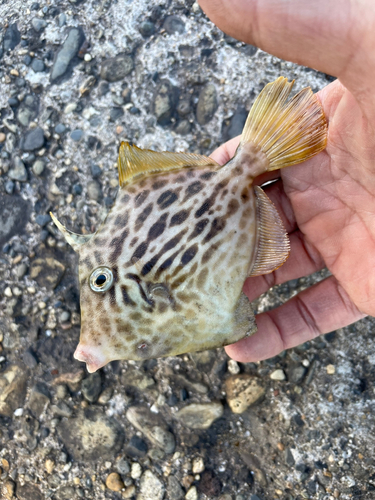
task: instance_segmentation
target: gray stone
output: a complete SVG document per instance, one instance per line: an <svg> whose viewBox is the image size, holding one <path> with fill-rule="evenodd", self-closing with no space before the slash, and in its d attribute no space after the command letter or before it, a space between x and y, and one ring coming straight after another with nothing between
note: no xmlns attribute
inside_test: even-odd
<svg viewBox="0 0 375 500"><path fill-rule="evenodd" d="M293 364L287 367L288 381L294 384L299 384L304 378L307 372L307 368L300 364L296 365L297 364Z"/></svg>
<svg viewBox="0 0 375 500"><path fill-rule="evenodd" d="M187 120L183 120L177 124L175 131L176 133L181 135L185 135L189 133L191 129L191 125L189 121Z"/></svg>
<svg viewBox="0 0 375 500"><path fill-rule="evenodd" d="M4 193L0 198L0 245L2 245L9 239L16 234L21 234L28 220L29 208L29 203L19 196L10 196Z"/></svg>
<svg viewBox="0 0 375 500"><path fill-rule="evenodd" d="M96 402L98 398L101 391L101 387L102 383L100 373L96 372L92 374L82 381L81 386L82 393L85 398L88 402L92 403Z"/></svg>
<svg viewBox="0 0 375 500"><path fill-rule="evenodd" d="M83 31L79 28L71 28L66 39L65 40L61 49L57 54L56 58L53 65L51 73L51 82L55 82L62 78L66 74L73 63L85 38Z"/></svg>
<svg viewBox="0 0 375 500"><path fill-rule="evenodd" d="M130 471L130 466L128 461L123 457L120 457L116 462L115 467L119 474L120 473L121 475L125 475L129 473Z"/></svg>
<svg viewBox="0 0 375 500"><path fill-rule="evenodd" d="M36 17L31 20L31 23L35 31L39 32L44 29L47 25L47 23L45 20L38 17Z"/></svg>
<svg viewBox="0 0 375 500"><path fill-rule="evenodd" d="M44 136L44 132L42 128L38 127L28 131L21 139L20 149L24 151L32 151L41 148L44 144L45 139Z"/></svg>
<svg viewBox="0 0 375 500"><path fill-rule="evenodd" d="M74 498L76 498L75 493L75 489L71 486L61 486L56 492L53 497L53 500L71 500Z"/></svg>
<svg viewBox="0 0 375 500"><path fill-rule="evenodd" d="M6 138L5 147L6 151L10 153L12 153L14 150L16 146L17 140L15 134L11 133L8 133Z"/></svg>
<svg viewBox="0 0 375 500"><path fill-rule="evenodd" d="M66 403L63 401L59 401L56 405L52 406L52 410L54 414L63 417L69 418L72 416L73 412L72 408Z"/></svg>
<svg viewBox="0 0 375 500"><path fill-rule="evenodd" d="M37 366L38 362L35 356L30 350L26 350L23 355L23 361L28 368L33 369Z"/></svg>
<svg viewBox="0 0 375 500"><path fill-rule="evenodd" d="M17 278L21 279L27 274L28 268L28 267L26 263L20 263L16 268L16 274Z"/></svg>
<svg viewBox="0 0 375 500"><path fill-rule="evenodd" d="M130 74L134 67L134 63L132 57L127 55L119 55L115 57L105 60L102 65L101 72L101 78L109 82L113 82L122 80L129 74Z"/></svg>
<svg viewBox="0 0 375 500"><path fill-rule="evenodd" d="M27 374L25 368L18 365L12 365L0 374L0 415L8 417L12 417L14 411L23 405L26 394L26 386Z"/></svg>
<svg viewBox="0 0 375 500"><path fill-rule="evenodd" d="M154 94L153 105L155 115L159 124L161 125L165 125L169 124L174 113L174 109L176 104L176 90L173 86L169 81L163 80L157 87Z"/></svg>
<svg viewBox="0 0 375 500"><path fill-rule="evenodd" d="M171 475L168 478L167 492L169 499L177 500L181 500L183 499L185 495L183 490L180 484L175 476Z"/></svg>
<svg viewBox="0 0 375 500"><path fill-rule="evenodd" d="M102 191L99 182L98 182L94 180L89 182L87 187L87 191L89 198L96 201L100 201L103 197Z"/></svg>
<svg viewBox="0 0 375 500"><path fill-rule="evenodd" d="M42 72L45 70L45 66L43 61L39 59L36 58L32 60L31 67L32 68L34 72Z"/></svg>
<svg viewBox="0 0 375 500"><path fill-rule="evenodd" d="M221 403L211 402L213 403L206 403L198 404L194 403L187 406L182 409L175 414L175 418L188 427L192 429L208 429L216 419L220 418L223 414L224 409Z"/></svg>
<svg viewBox="0 0 375 500"><path fill-rule="evenodd" d="M133 406L126 411L126 416L130 423L146 436L153 444L168 454L174 452L175 446L175 439L172 433L166 429L166 424L161 415L152 413L148 408L139 406Z"/></svg>
<svg viewBox="0 0 375 500"><path fill-rule="evenodd" d="M64 133L66 130L66 126L64 124L60 123L58 124L57 124L55 128L55 132L60 135Z"/></svg>
<svg viewBox="0 0 375 500"><path fill-rule="evenodd" d="M59 14L58 19L58 23L59 27L63 27L65 25L66 21L66 14L62 12L62 13Z"/></svg>
<svg viewBox="0 0 375 500"><path fill-rule="evenodd" d="M21 39L21 37L17 27L17 23L14 23L9 25L7 29L5 31L3 39L3 46L5 51L9 51L14 49L19 43Z"/></svg>
<svg viewBox="0 0 375 500"><path fill-rule="evenodd" d="M8 175L11 179L16 180L22 182L26 182L27 180L27 172L24 164L22 161L19 157L15 157L14 161L14 165L12 169L8 172Z"/></svg>
<svg viewBox="0 0 375 500"><path fill-rule="evenodd" d="M295 464L295 461L292 453L290 449L291 448L286 448L284 452L284 458L287 465L292 466Z"/></svg>
<svg viewBox="0 0 375 500"><path fill-rule="evenodd" d="M49 288L55 288L60 281L65 271L65 267L62 263L51 257L44 258L35 258L32 262L30 268L30 278L35 280L39 285Z"/></svg>
<svg viewBox="0 0 375 500"><path fill-rule="evenodd" d="M171 15L166 18L163 24L163 29L165 29L168 34L172 34L177 33L181 34L184 33L185 29L185 24L180 17L179 17L175 15Z"/></svg>
<svg viewBox="0 0 375 500"><path fill-rule="evenodd" d="M136 435L134 435L126 446L125 449L126 454L132 458L140 458L144 457L147 453L148 451L148 447L146 442L141 438Z"/></svg>
<svg viewBox="0 0 375 500"><path fill-rule="evenodd" d="M13 192L15 184L13 181L10 180L5 183L5 190L7 194L11 195Z"/></svg>
<svg viewBox="0 0 375 500"><path fill-rule="evenodd" d="M165 486L150 470L146 470L143 474L140 480L139 492L137 496L137 500L162 500L164 496L165 490Z"/></svg>
<svg viewBox="0 0 375 500"><path fill-rule="evenodd" d="M178 102L177 109L178 114L183 117L187 116L191 111L191 104L189 99L183 99Z"/></svg>
<svg viewBox="0 0 375 500"><path fill-rule="evenodd" d="M211 120L218 106L216 89L215 85L209 83L203 87L199 95L196 114L198 123L201 125L205 125Z"/></svg>
<svg viewBox="0 0 375 500"><path fill-rule="evenodd" d="M39 226L43 227L50 222L51 222L51 218L49 214L38 214L40 215L36 216L35 221Z"/></svg>
<svg viewBox="0 0 375 500"><path fill-rule="evenodd" d="M45 166L45 164L43 160L36 160L33 165L32 168L34 174L38 176L39 176L43 173Z"/></svg>
<svg viewBox="0 0 375 500"><path fill-rule="evenodd" d="M83 131L80 129L76 129L71 132L70 136L72 139L73 140L77 142L81 139L83 135Z"/></svg>
<svg viewBox="0 0 375 500"><path fill-rule="evenodd" d="M118 422L113 418L109 418L94 410L88 411L76 418L66 420L62 420L57 429L60 437L66 447L67 451L72 455L75 460L94 461L113 459L122 447L124 436L122 428Z"/></svg>
<svg viewBox="0 0 375 500"><path fill-rule="evenodd" d="M27 107L23 106L18 109L17 114L17 119L19 123L23 126L28 126L32 119L35 114L32 110Z"/></svg>
<svg viewBox="0 0 375 500"><path fill-rule="evenodd" d="M151 36L155 31L155 26L153 22L149 21L143 21L139 27L139 32L140 32L142 36L147 37Z"/></svg>
<svg viewBox="0 0 375 500"><path fill-rule="evenodd" d="M44 412L50 401L50 395L48 389L46 385L41 383L37 383L32 389L29 397L28 406L33 415L37 418Z"/></svg>

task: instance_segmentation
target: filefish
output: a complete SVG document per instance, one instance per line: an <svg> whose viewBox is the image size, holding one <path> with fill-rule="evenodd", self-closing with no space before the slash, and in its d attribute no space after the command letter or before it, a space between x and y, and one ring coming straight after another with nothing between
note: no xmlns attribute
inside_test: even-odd
<svg viewBox="0 0 375 500"><path fill-rule="evenodd" d="M282 77L266 85L255 101L249 113L235 156L223 166L203 155L143 150L128 143L121 143L118 160L119 190L113 207L96 232L90 235L78 235L68 230L51 214L54 221L68 242L79 255L79 270L81 321L80 341L74 355L77 360L86 362L88 371L93 372L113 360L142 360L214 348L233 343L256 332L256 324L250 302L242 290L246 278L272 272L284 263L290 252L289 239L278 212L261 187L252 185L254 180L260 174L302 162L324 150L327 138L327 125L321 104L310 88L305 88L288 101L294 82Z"/></svg>

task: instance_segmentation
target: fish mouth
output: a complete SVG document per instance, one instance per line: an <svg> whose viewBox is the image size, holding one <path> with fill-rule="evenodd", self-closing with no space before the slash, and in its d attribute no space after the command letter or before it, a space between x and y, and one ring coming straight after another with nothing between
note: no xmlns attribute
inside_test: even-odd
<svg viewBox="0 0 375 500"><path fill-rule="evenodd" d="M73 357L78 360L86 363L87 372L91 373L95 372L102 367L106 365L108 361L103 355L99 347L85 345L80 343L77 347Z"/></svg>

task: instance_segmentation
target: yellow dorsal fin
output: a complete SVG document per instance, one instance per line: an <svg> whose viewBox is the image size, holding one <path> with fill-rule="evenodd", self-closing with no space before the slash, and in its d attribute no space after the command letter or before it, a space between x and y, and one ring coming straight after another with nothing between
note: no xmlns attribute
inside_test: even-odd
<svg viewBox="0 0 375 500"><path fill-rule="evenodd" d="M156 152L151 150L143 150L135 146L130 145L127 141L120 144L118 163L119 181L120 187L133 181L137 176L151 174L190 167L206 167L220 168L220 165L210 158L202 155L186 153Z"/></svg>
<svg viewBox="0 0 375 500"><path fill-rule="evenodd" d="M254 188L256 196L257 208L257 229L258 235L257 250L255 262L249 272L249 276L256 276L270 273L277 269L287 260L290 250L290 245L288 235L285 229L282 221L275 206L260 187L256 186Z"/></svg>

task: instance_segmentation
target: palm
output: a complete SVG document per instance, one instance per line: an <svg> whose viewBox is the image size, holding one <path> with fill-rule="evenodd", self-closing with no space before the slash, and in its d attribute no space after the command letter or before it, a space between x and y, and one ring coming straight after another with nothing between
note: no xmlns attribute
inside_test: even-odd
<svg viewBox="0 0 375 500"><path fill-rule="evenodd" d="M281 170L278 181L265 190L276 205L283 219L291 240L291 255L285 264L272 274L248 279L243 289L252 301L275 284L304 276L327 266L333 275L298 294L281 306L257 316L258 331L254 336L227 347L228 354L241 362L267 358L316 336L347 325L368 314L375 315L375 152L375 105L373 97L375 32L373 28L375 16L375 5L365 0L343 0L338 8L335 0L293 0L285 2L242 0L199 0L205 11L218 26L229 34L282 58L314 67L340 78L318 93L329 124L328 144L325 151L302 165L298 165ZM239 138L230 141L213 153L215 161L223 163L233 156Z"/></svg>

